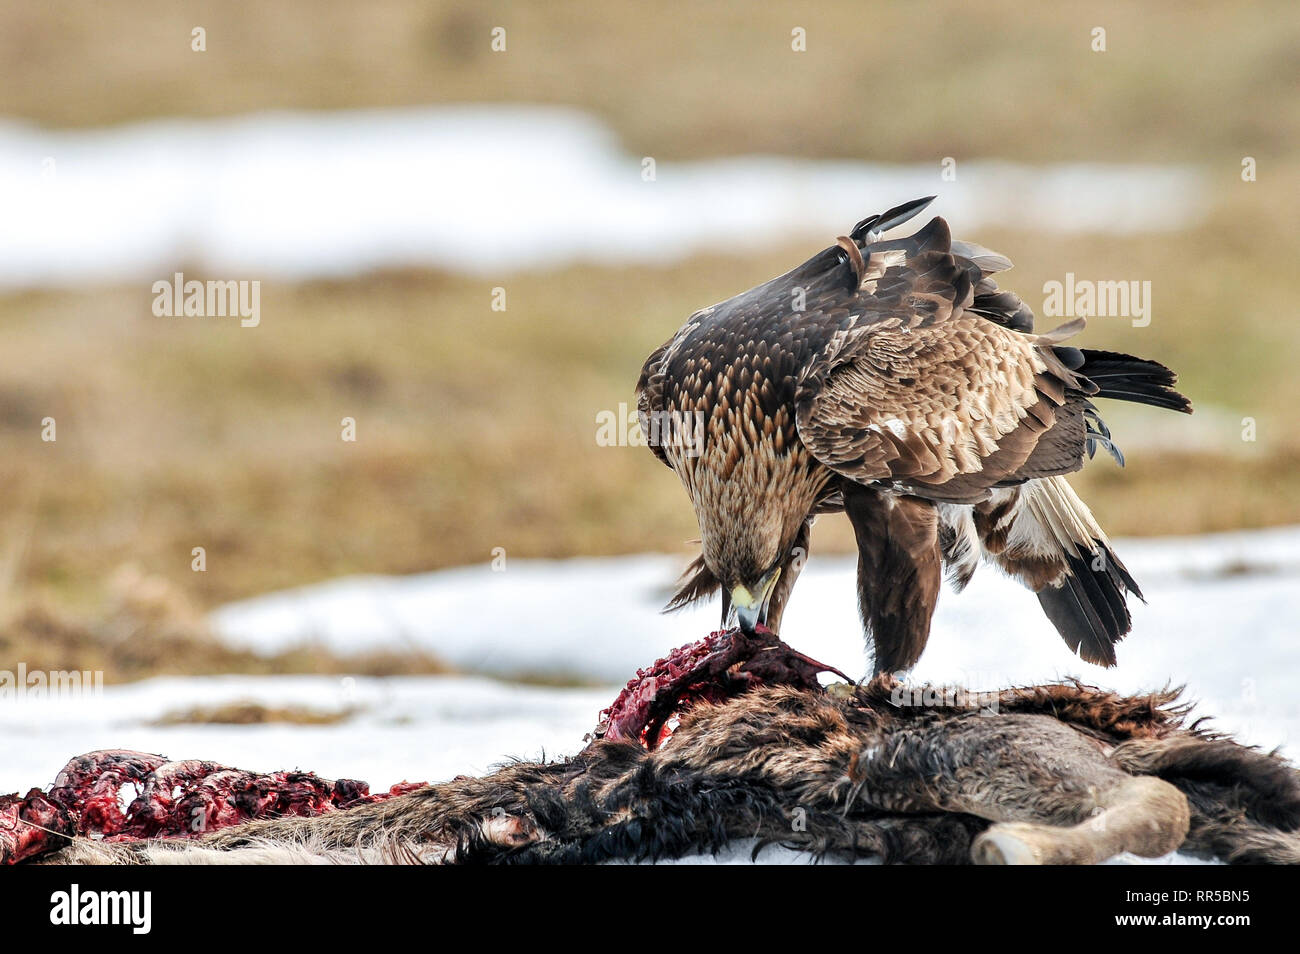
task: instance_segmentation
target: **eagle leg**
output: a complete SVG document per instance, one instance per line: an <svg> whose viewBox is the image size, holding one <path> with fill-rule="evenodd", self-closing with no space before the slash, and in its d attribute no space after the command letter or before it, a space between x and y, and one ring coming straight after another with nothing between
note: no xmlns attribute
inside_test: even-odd
<svg viewBox="0 0 1300 954"><path fill-rule="evenodd" d="M940 589L941 563L937 513L932 503L917 497L888 494L845 480L843 492L845 511L853 526L859 550L858 575L859 606L864 627L874 646L874 673L893 673L910 668L919 658L928 640L930 624Z"/></svg>

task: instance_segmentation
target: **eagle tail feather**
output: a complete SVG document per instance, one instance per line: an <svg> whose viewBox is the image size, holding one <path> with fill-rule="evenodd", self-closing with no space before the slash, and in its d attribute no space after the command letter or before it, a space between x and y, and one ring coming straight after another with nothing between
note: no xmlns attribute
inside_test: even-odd
<svg viewBox="0 0 1300 954"><path fill-rule="evenodd" d="M1165 408L1185 413L1192 413L1192 405L1188 398L1174 388L1177 381L1176 373L1158 362L1116 352L1081 349L1084 360L1077 372L1097 384L1099 389L1095 396Z"/></svg>
<svg viewBox="0 0 1300 954"><path fill-rule="evenodd" d="M1115 644L1131 630L1131 618L1126 603L1126 594L1130 592L1141 598L1141 594L1134 580L1106 542L1094 541L1099 546L1096 554L1081 546L1065 556L1068 568L1060 585L1044 587L1037 594L1041 607L1067 645L1086 661L1109 667L1116 665Z"/></svg>
<svg viewBox="0 0 1300 954"><path fill-rule="evenodd" d="M1127 593L1143 599L1139 586L1118 557L1090 511L1062 476L1030 480L1016 488L1004 490L987 504L977 505L974 521L986 556L1037 594L1043 610L1067 645L1087 661L1105 666L1116 665L1115 644L1131 630L1131 617L1126 604Z"/></svg>

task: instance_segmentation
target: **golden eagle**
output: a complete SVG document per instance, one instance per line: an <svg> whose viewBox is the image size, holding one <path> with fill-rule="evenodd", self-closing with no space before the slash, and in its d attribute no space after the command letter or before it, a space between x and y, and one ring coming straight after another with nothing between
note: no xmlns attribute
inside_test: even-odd
<svg viewBox="0 0 1300 954"><path fill-rule="evenodd" d="M883 240L881 235L925 209L932 196L862 220L849 234L786 274L690 316L683 327L647 359L637 385L639 418L656 455L676 472L692 499L703 545L670 609L722 591L723 624L736 619L744 633L776 628L807 552L811 524L818 514L844 511L853 525L859 550L858 595L863 624L874 647L875 671L892 672L913 666L925 648L943 567L958 590L968 582L982 557L1035 590L1044 610L1070 648L1092 663L1115 665L1114 644L1131 629L1125 594L1142 595L1090 512L1061 475L1078 470L1099 444L1124 463L1091 399L1110 398L1191 412L1171 370L1151 360L1061 344L1084 325L1079 319L1045 334L1034 334L1032 310L990 277L1012 265L1004 256L951 238L948 224L938 216L909 237ZM679 440L694 419L703 423L697 440Z"/></svg>

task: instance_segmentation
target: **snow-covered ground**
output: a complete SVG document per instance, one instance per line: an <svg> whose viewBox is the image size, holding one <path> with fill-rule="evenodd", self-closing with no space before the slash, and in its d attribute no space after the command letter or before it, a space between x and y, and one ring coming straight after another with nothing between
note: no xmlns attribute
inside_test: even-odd
<svg viewBox="0 0 1300 954"><path fill-rule="evenodd" d="M265 652L310 640L344 652L386 646L420 646L477 675L380 679L308 677L158 679L104 690L101 697L5 700L0 706L0 793L49 783L69 756L96 748L127 747L263 770L298 767L327 776L367 779L377 790L400 780L440 780L462 773L481 773L507 758L573 753L623 680L666 650L703 636L716 623L713 607L665 617L657 613L681 561L660 556L560 561L508 561L504 572L476 566L412 577L346 579L227 605L213 621L227 640ZM1149 604L1134 606L1134 633L1119 647L1120 668L1106 671L1072 657L1043 617L1034 596L984 566L964 594L942 595L929 650L912 676L918 681L953 682L980 690L1078 675L1088 682L1130 692L1184 682L1200 711L1241 740L1300 756L1300 527L1199 537L1117 541L1117 549L1146 592ZM799 648L857 677L866 662L854 602L852 560L812 556L799 583L783 628L785 637ZM149 725L167 712L242 700L356 713L331 725ZM507 681L518 673L579 676L609 684L597 689L540 688ZM749 855L740 845L721 860L744 861ZM798 860L778 851L765 860Z"/></svg>
<svg viewBox="0 0 1300 954"><path fill-rule="evenodd" d="M157 121L104 129L47 130L11 121L0 122L0 200L6 227L0 231L0 287L168 279L176 266L194 266L213 278L255 280L349 274L387 266L430 265L492 277L574 261L655 262L709 250L735 251L805 238L827 243L863 216L921 195L941 193L933 209L969 233L985 225L1008 225L1054 231L1124 232L1183 228L1206 213L1202 176L1179 166L1095 164L1028 166L1004 162L963 162L954 181L941 179L939 162L913 166L749 156L687 162L656 156L653 181L643 178L643 157L626 154L612 131L591 116L566 108L479 105L362 112L272 113L222 119Z"/></svg>
<svg viewBox="0 0 1300 954"><path fill-rule="evenodd" d="M942 593L929 647L913 675L917 680L959 683L978 690L1073 676L1128 693L1178 683L1227 729L1256 744L1300 748L1300 527L1194 537L1117 541L1117 551L1143 587L1148 604L1131 599L1135 631L1119 646L1119 668L1108 671L1073 657L1044 617L1035 597L991 567L982 567L964 593ZM580 676L616 684L667 650L699 638L717 623L715 605L664 617L658 612L683 561L661 555L622 558L507 562L503 571L484 565L410 577L345 579L228 605L213 620L228 640L263 652L312 641L343 652L389 645L420 646L461 669L506 677L514 675ZM853 558L814 555L804 569L784 621L783 635L799 649L860 677L866 664L856 609Z"/></svg>
<svg viewBox="0 0 1300 954"><path fill-rule="evenodd" d="M103 695L0 703L0 737L4 738L5 757L0 758L0 792L48 784L71 755L100 748L125 748L161 753L177 758L200 757L239 767L262 770L302 768L329 778L366 779L377 792L398 781L439 781L461 774L482 773L511 756L533 757L574 752L612 697L608 690L554 690L521 686L478 677L405 677L384 679L302 676L260 677L228 676L193 678L162 678L103 689ZM356 715L331 725L150 725L170 712L246 700L276 707L302 707L324 713L351 711Z"/></svg>

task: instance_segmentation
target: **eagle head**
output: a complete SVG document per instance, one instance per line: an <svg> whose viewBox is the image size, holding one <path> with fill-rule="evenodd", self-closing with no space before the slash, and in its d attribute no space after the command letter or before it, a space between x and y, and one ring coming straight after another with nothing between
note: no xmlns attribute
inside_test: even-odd
<svg viewBox="0 0 1300 954"><path fill-rule="evenodd" d="M704 563L721 586L742 630L752 634L758 625L767 622L769 605L807 511L788 512L768 499L761 508L719 508L699 513Z"/></svg>
<svg viewBox="0 0 1300 954"><path fill-rule="evenodd" d="M765 622L771 595L781 573L781 566L776 566L760 577L757 583L751 586L737 584L729 590L731 603L736 612L739 624L746 633L753 634L758 624Z"/></svg>

